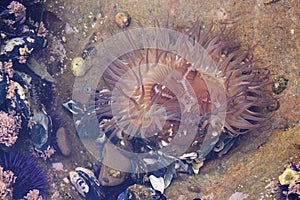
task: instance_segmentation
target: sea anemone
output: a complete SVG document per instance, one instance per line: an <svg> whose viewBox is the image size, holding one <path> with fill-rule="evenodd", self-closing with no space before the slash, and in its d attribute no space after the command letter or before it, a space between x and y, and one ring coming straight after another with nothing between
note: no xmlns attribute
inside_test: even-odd
<svg viewBox="0 0 300 200"><path fill-rule="evenodd" d="M27 155L17 152L11 152L9 153L1 152L0 165L4 170L12 172L16 178L14 183L12 185L13 195L13 199L20 199L27 195L31 191L38 190L40 195L45 198L48 192L48 180L46 172L43 168L39 166L35 157Z"/></svg>
<svg viewBox="0 0 300 200"><path fill-rule="evenodd" d="M0 111L0 143L6 145L7 147L11 147L16 141L17 140L19 131L21 127L21 118L13 113L7 113L3 111Z"/></svg>
<svg viewBox="0 0 300 200"><path fill-rule="evenodd" d="M164 28L160 28L158 22L154 28L143 28L136 30L127 30L118 42L111 46L104 44L107 52L101 62L108 60L112 61L105 69L103 74L104 86L100 91L95 94L95 112L105 133L111 133L111 137L117 135L125 140L130 141L135 137L144 138L155 142L161 146L176 146L179 150L170 149L177 157L187 152L197 151L199 158L204 159L218 145L217 150L224 149L224 144L231 139L254 130L258 130L264 126L264 121L268 119L269 113L265 108L273 103L272 93L270 89L270 73L267 67L260 61L254 59L253 48L243 49L238 45L226 28L216 34L213 27L204 31L197 21L190 29L178 32ZM120 55L117 49L127 48L127 52ZM94 60L94 66L100 63Z"/></svg>

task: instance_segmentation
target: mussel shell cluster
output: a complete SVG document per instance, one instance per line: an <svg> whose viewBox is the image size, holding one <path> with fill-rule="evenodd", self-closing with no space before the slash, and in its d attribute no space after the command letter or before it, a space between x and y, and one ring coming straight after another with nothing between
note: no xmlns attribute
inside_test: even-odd
<svg viewBox="0 0 300 200"><path fill-rule="evenodd" d="M81 167L77 167L74 171L69 172L69 177L71 182L75 187L78 192L87 200L100 199L105 199L105 196L102 187L95 176L93 171L90 170L86 168Z"/></svg>
<svg viewBox="0 0 300 200"><path fill-rule="evenodd" d="M26 7L21 3L17 1L11 1L10 4L1 3L0 14L0 22L1 26L0 35L1 33L0 44L0 110L20 116L22 120L21 132L26 134L29 133L34 148L41 150L47 148L48 139L52 128L51 118L48 114L44 105L46 100L41 98L44 89L41 85L46 85L52 88L52 83L47 83L36 75L30 68L33 53L45 47L46 43L46 34L40 27L42 22L38 25L26 15ZM21 1L27 6L32 6L33 1ZM10 88L16 88L11 91ZM13 94L9 96L11 92Z"/></svg>
<svg viewBox="0 0 300 200"><path fill-rule="evenodd" d="M83 197L87 200L93 200L97 199L102 200L108 200L112 199L123 200L144 200L145 198L149 200L166 200L167 198L160 192L148 186L139 184L134 184L131 182L128 183L129 186L124 185L120 186L110 187L106 187L100 184L95 175L93 171L89 169L81 167L77 167L74 171L69 171L69 178L71 182L82 197Z"/></svg>

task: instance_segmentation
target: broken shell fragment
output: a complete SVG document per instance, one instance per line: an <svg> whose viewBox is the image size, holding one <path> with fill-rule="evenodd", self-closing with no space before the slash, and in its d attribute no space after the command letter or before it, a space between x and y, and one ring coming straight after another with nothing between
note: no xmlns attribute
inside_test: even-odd
<svg viewBox="0 0 300 200"><path fill-rule="evenodd" d="M160 177L158 178L153 175L150 175L149 178L151 184L154 190L156 190L162 193L163 195L165 187L165 186L163 177Z"/></svg>

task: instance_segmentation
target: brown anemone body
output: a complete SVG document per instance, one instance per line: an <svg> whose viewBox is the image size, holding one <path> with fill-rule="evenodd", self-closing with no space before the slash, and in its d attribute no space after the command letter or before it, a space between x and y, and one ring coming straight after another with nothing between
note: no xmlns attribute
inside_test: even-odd
<svg viewBox="0 0 300 200"><path fill-rule="evenodd" d="M217 104L224 103L222 107L226 108L225 121L223 126L218 130L219 134L225 134L229 137L234 137L259 128L263 126L263 122L269 117L264 108L272 103L271 93L266 87L270 84L269 79L270 74L267 68L254 61L251 50L242 50L231 46L232 41L222 32L212 37L207 33L201 33L199 27L195 26L187 32L190 39L199 43L206 51L208 56L212 58L211 63L207 66L194 66L185 59L175 53L157 49L143 49L130 52L116 59L106 70L103 77L107 90L99 96L109 96L113 102L118 102L112 105L103 105L101 100L96 101L98 117L113 116L109 123L104 125L107 131L114 130L114 134L118 133L130 139L136 136L145 137L157 142L163 141L167 143L171 142L178 131L180 123L183 119L184 113L195 109L199 118L198 130L199 134L195 135L194 141L187 151L194 151L202 147L205 134L200 134L201 131L205 131L211 122L206 122L213 112L217 112ZM182 99L186 95L196 99L197 103L187 107ZM206 68L210 65L217 66L215 71ZM118 106L116 113L111 110L111 106ZM185 144L184 138L190 133L186 134L179 142ZM203 56L199 50L199 57ZM179 82L184 79L184 83ZM226 94L221 94L222 90ZM224 99L219 99L223 95Z"/></svg>

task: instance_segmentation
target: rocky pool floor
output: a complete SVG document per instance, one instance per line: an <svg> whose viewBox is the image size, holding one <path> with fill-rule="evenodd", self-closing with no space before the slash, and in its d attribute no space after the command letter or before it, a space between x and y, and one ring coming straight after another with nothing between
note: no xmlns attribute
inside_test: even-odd
<svg viewBox="0 0 300 200"><path fill-rule="evenodd" d="M51 199L55 200L64 199L77 199L81 198L66 179L69 171L74 169L78 166L86 166L96 161L84 147L77 135L72 117L67 111L59 105L71 99L74 91L73 85L75 78L70 69L72 58L82 55L82 51L90 45L94 45L121 31L119 27L114 23L114 16L119 11L127 11L133 20L129 28L137 27L137 20L145 27L152 25L155 18L162 22L168 20L171 29L179 29L187 26L198 18L207 26L211 23L222 24L226 23L229 28L233 28L234 34L244 47L256 45L255 56L263 59L269 63L274 79L282 77L288 80L287 88L277 96L280 102L280 107L273 115L269 122L271 128L263 132L252 133L241 137L234 148L226 156L207 162L198 175L177 177L166 191L166 195L170 200L191 199L198 197L220 200L227 199L235 192L241 192L249 195L248 199L274 199L272 186L289 162L299 162L300 128L299 122L300 118L300 31L300 2L296 0L281 0L277 1L265 0L199 1L195 0L185 1L177 0L155 1L115 1L91 0L85 1L77 0L69 1L58 0L45 2L45 10L49 13L44 17L50 21L48 26L54 42L50 48L57 50L40 59L47 63L49 72L53 74L57 82L58 95L56 112L59 117L63 119L72 147L72 152L70 156L55 155L46 162L40 161L47 168L51 184ZM63 164L63 170L53 168L52 164L58 162ZM83 95L79 100L84 101L89 97Z"/></svg>

